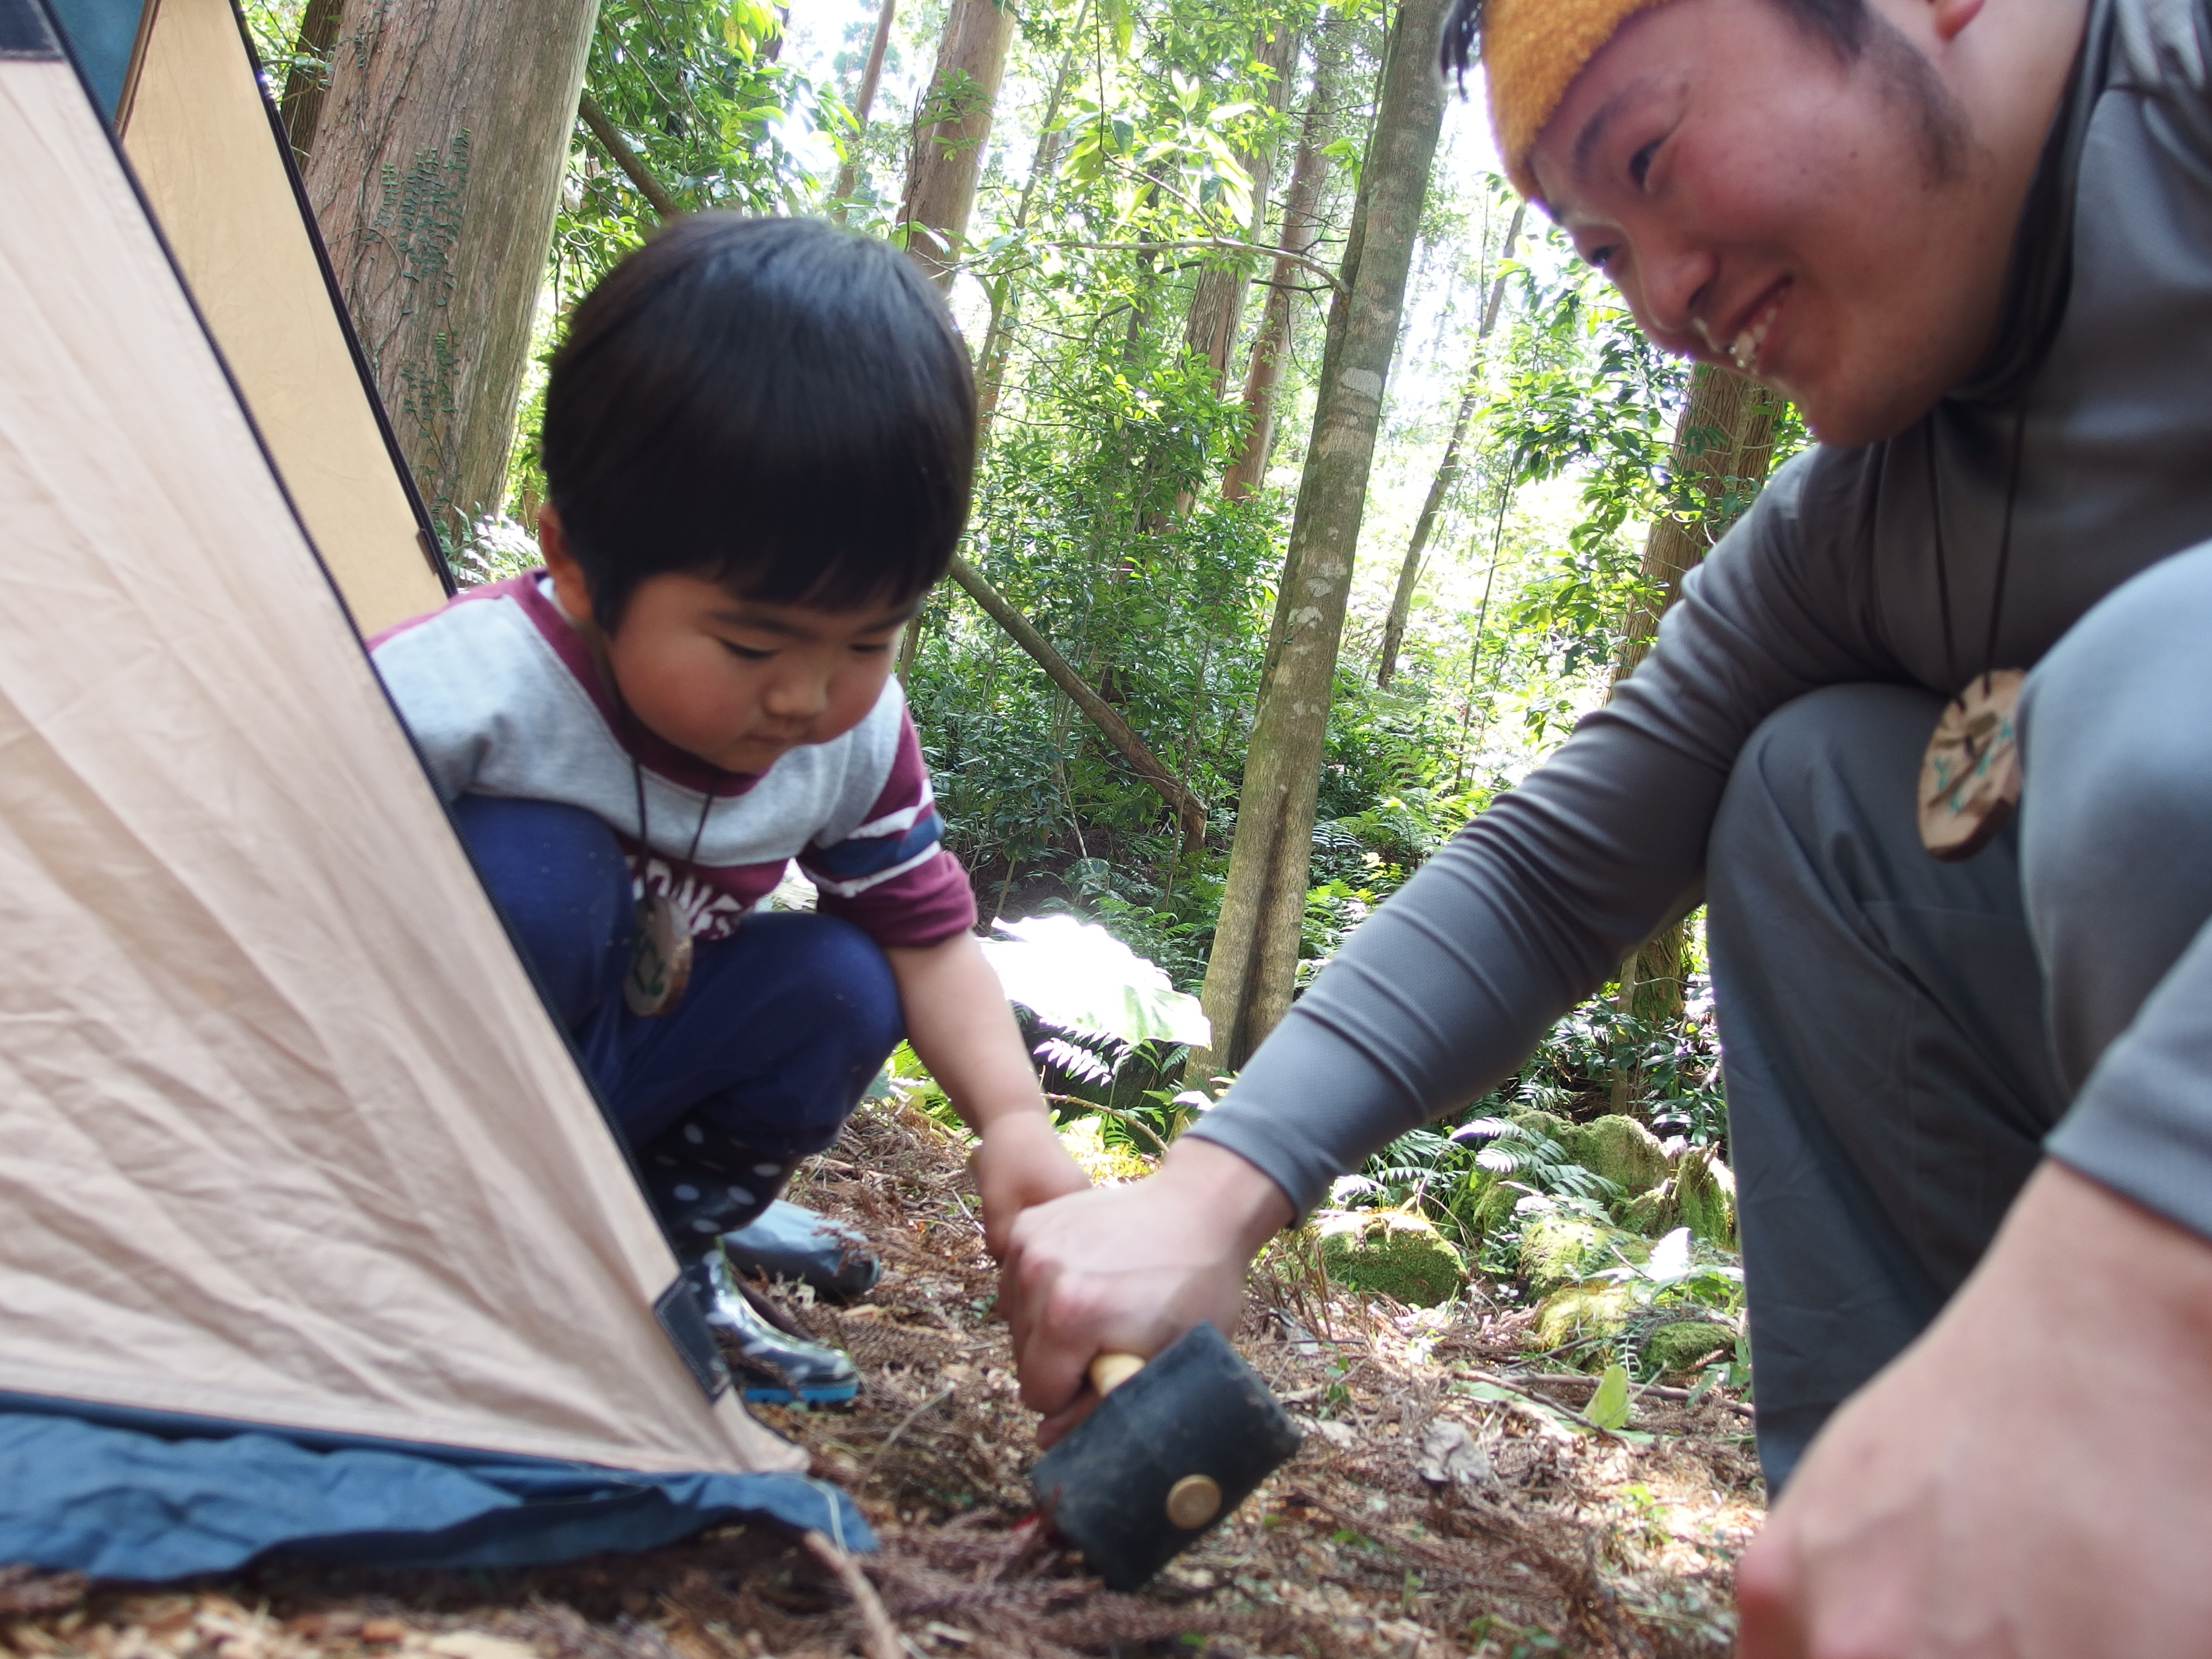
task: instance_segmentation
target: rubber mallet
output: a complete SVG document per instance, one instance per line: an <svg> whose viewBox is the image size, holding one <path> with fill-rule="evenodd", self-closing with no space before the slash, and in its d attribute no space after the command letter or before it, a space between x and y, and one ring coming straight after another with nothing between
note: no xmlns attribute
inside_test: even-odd
<svg viewBox="0 0 2212 1659"><path fill-rule="evenodd" d="M1149 1362L1127 1354L1101 1354L1089 1370L1101 1403L1036 1464L1030 1479L1041 1510L1110 1589L1135 1589L1231 1511L1296 1450L1303 1437L1259 1376L1212 1323L1194 1328Z"/></svg>

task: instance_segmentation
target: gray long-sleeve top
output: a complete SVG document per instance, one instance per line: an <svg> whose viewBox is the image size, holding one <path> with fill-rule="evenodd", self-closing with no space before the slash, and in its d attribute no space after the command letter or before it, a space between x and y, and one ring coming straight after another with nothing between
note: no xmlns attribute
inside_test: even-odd
<svg viewBox="0 0 2212 1659"><path fill-rule="evenodd" d="M1755 726L1783 704L1826 684L1889 681L1951 693L1985 666L2031 666L2097 600L2157 560L2212 537L2212 0L2094 0L2081 55L2048 142L2016 242L1999 336L1984 368L1906 432L1863 448L1820 448L1790 462L1686 583L1640 667L1547 763L1443 848L1355 933L1193 1133L1232 1149L1274 1178L1302 1211L1317 1203L1332 1179L1397 1135L1477 1097L1521 1064L1547 1026L1701 890L1706 839L1735 757ZM1984 657L2015 421L2026 409L2008 586L1992 663ZM1935 536L1939 497L1955 643L1947 651ZM2103 1113L2096 1134L2154 1138L2172 1125L2131 1127L2124 1110Z"/></svg>

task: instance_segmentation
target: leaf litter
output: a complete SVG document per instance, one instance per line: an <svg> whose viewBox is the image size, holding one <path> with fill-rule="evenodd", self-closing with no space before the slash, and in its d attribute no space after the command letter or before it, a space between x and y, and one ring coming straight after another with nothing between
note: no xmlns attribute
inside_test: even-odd
<svg viewBox="0 0 2212 1659"><path fill-rule="evenodd" d="M836 1309L786 1286L785 1305L818 1335L848 1349L865 1380L851 1408L755 1410L811 1453L812 1474L852 1492L878 1533L881 1552L846 1561L768 1522L726 1527L670 1549L532 1570L457 1572L333 1569L278 1559L189 1586L133 1587L0 1565L0 1651L57 1659L821 1659L853 1653L884 1659L894 1637L908 1659L1132 1659L1139 1652L1261 1656L1694 1656L1729 1651L1733 1565L1763 1512L1756 1466L1740 1404L1715 1389L1692 1401L1631 1390L1624 1406L1616 1378L1531 1370L1523 1347L1529 1312L1489 1298L1480 1280L1444 1308L1417 1310L1333 1286L1296 1235L1273 1247L1256 1271L1238 1345L1308 1431L1303 1449L1241 1508L1138 1595L1107 1593L1036 1524L1023 1473L1034 1457L1034 1416L1021 1407L961 1144L914 1108L872 1102L854 1115L836 1148L808 1164L793 1198L861 1228L885 1259L884 1279L861 1304Z"/></svg>

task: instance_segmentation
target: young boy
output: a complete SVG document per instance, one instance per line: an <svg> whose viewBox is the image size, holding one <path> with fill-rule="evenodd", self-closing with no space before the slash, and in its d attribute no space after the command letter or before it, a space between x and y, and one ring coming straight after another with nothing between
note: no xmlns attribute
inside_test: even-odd
<svg viewBox="0 0 2212 1659"><path fill-rule="evenodd" d="M968 508L976 430L969 360L939 296L894 249L817 222L708 214L678 222L627 259L580 304L550 371L542 438L550 497L539 521L544 569L482 587L373 641L374 657L489 885L636 1157L656 1212L753 1398L849 1399L858 1384L844 1355L774 1328L746 1299L720 1245L771 1202L798 1159L825 1147L903 1032L981 1139L975 1162L989 1243L1000 1249L1018 1210L1087 1184L1054 1135L1017 1026L977 942L969 879L946 850L914 726L890 670L899 635L949 562ZM759 908L793 857L820 890L816 914L769 913Z"/></svg>

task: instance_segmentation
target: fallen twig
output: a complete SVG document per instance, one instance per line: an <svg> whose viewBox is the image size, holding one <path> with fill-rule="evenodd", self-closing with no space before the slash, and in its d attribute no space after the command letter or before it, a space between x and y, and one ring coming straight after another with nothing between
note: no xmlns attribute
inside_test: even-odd
<svg viewBox="0 0 2212 1659"><path fill-rule="evenodd" d="M1594 1391L1601 1378L1578 1373L1522 1373L1511 1376L1478 1370L1468 1373L1473 1378L1526 1394L1524 1384L1535 1383L1582 1386ZM1648 1396L1657 1399L1685 1402L1692 1401L1693 1390L1655 1383L1639 1386L1631 1398ZM1709 1389L1698 1398L1709 1400L1741 1416L1753 1416L1754 1407Z"/></svg>
<svg viewBox="0 0 2212 1659"><path fill-rule="evenodd" d="M912 1408L890 1431L872 1456L856 1485L856 1489L864 1491L873 1480L883 1458L905 1431L921 1416L949 1398L954 1391L952 1385L948 1385Z"/></svg>
<svg viewBox="0 0 2212 1659"><path fill-rule="evenodd" d="M848 1553L818 1530L809 1530L803 1535L806 1547L836 1575L862 1619L863 1646L867 1659L906 1659L902 1639L875 1589Z"/></svg>

